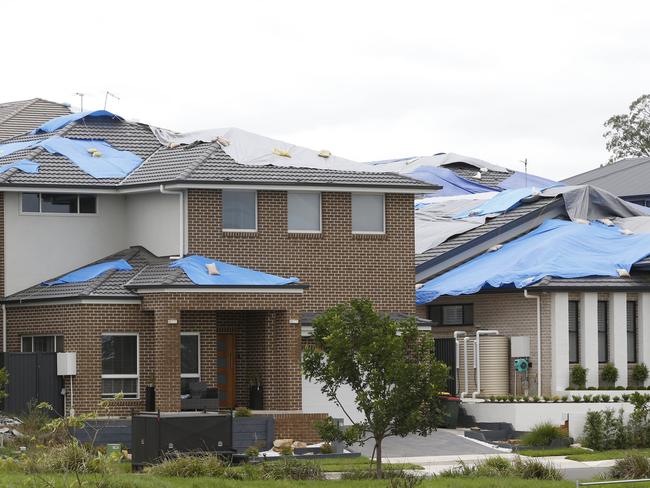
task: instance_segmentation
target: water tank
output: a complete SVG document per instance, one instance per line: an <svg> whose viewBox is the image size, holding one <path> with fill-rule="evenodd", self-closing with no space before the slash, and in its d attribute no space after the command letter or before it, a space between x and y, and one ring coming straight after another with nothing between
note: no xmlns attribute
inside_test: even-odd
<svg viewBox="0 0 650 488"><path fill-rule="evenodd" d="M481 396L498 395L505 395L509 394L509 361L510 357L509 344L509 339L505 336L482 336L480 339L480 372Z"/></svg>

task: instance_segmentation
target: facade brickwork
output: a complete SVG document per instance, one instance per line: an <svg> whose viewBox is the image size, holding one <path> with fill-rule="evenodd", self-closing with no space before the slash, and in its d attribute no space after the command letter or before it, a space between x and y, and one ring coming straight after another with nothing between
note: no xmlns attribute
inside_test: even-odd
<svg viewBox="0 0 650 488"><path fill-rule="evenodd" d="M315 426L316 421L327 419L327 414L321 413L295 413L284 412L273 414L275 425L275 436L279 439L291 439L309 443L315 443L321 440Z"/></svg>

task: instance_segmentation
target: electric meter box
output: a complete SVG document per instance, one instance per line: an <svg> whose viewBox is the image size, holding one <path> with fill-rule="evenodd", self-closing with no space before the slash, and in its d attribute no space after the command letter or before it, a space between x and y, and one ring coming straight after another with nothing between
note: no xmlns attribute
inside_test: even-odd
<svg viewBox="0 0 650 488"><path fill-rule="evenodd" d="M57 376L76 376L76 352L66 352L64 353L57 353Z"/></svg>
<svg viewBox="0 0 650 488"><path fill-rule="evenodd" d="M530 336L514 336L510 338L511 352L511 358L526 358L530 357Z"/></svg>

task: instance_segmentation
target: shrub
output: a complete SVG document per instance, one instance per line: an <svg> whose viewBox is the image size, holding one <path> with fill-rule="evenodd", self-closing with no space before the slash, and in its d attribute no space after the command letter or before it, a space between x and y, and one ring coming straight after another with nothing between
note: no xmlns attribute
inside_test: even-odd
<svg viewBox="0 0 650 488"><path fill-rule="evenodd" d="M639 363L634 366L632 373L632 378L639 386L643 385L648 378L649 373L648 368L644 363Z"/></svg>
<svg viewBox="0 0 650 488"><path fill-rule="evenodd" d="M603 417L599 411L589 411L586 415L584 430L584 437L582 442L585 447L596 450L603 450L605 445L605 426Z"/></svg>
<svg viewBox="0 0 650 488"><path fill-rule="evenodd" d="M627 394L622 394L621 397L624 402L628 402L630 398L630 394L629 394L625 393Z"/></svg>
<svg viewBox="0 0 650 488"><path fill-rule="evenodd" d="M540 397L538 395L534 395L532 398L532 401L536 403L540 401Z"/></svg>
<svg viewBox="0 0 650 488"><path fill-rule="evenodd" d="M249 408L245 407L237 407L235 411L235 416L238 417L250 417L253 415L251 410Z"/></svg>
<svg viewBox="0 0 650 488"><path fill-rule="evenodd" d="M606 363L601 373L601 380L609 384L614 384L618 380L619 374L618 369L611 363Z"/></svg>
<svg viewBox="0 0 650 488"><path fill-rule="evenodd" d="M496 401L496 397L495 395L491 395L489 398L490 403L491 402L495 402Z"/></svg>
<svg viewBox="0 0 650 488"><path fill-rule="evenodd" d="M561 401L563 402L567 402L569 398L568 395L564 395L561 397Z"/></svg>
<svg viewBox="0 0 650 488"><path fill-rule="evenodd" d="M533 458L529 458L523 459L519 457L514 460L513 464L516 476L526 479L547 480L562 480L563 478L562 473L550 462L546 463Z"/></svg>
<svg viewBox="0 0 650 488"><path fill-rule="evenodd" d="M255 446L250 446L245 450L245 454L249 457L254 458L259 456L259 448L258 448Z"/></svg>
<svg viewBox="0 0 650 488"><path fill-rule="evenodd" d="M587 373L587 369L580 365L576 365L571 368L570 377L570 381L573 386L578 389L584 390L586 386Z"/></svg>
<svg viewBox="0 0 650 488"><path fill-rule="evenodd" d="M587 403L591 402L592 398L592 395L587 394L583 396L583 402Z"/></svg>
<svg viewBox="0 0 650 488"><path fill-rule="evenodd" d="M169 458L157 465L152 466L146 470L149 473L157 476L190 478L193 477L217 477L223 475L225 470L224 463L216 456L210 454L205 456L181 456Z"/></svg>
<svg viewBox="0 0 650 488"><path fill-rule="evenodd" d="M550 423L541 423L533 427L533 429L522 437L522 442L523 444L535 447L541 447L550 446L553 440L567 437L567 433L559 427Z"/></svg>
<svg viewBox="0 0 650 488"><path fill-rule="evenodd" d="M614 396L612 400L617 403L621 401L621 398L618 396Z"/></svg>
<svg viewBox="0 0 650 488"><path fill-rule="evenodd" d="M545 402L549 402L551 401L551 397L547 395L544 395L543 398Z"/></svg>
<svg viewBox="0 0 650 488"><path fill-rule="evenodd" d="M591 386L586 389L592 391L599 389L597 387Z"/></svg>
<svg viewBox="0 0 650 488"><path fill-rule="evenodd" d="M327 442L325 442L321 444L320 449L320 453L323 454L330 454L334 453L334 449L331 443Z"/></svg>
<svg viewBox="0 0 650 488"><path fill-rule="evenodd" d="M299 461L289 458L285 458L279 461L267 462L261 464L261 475L262 479L271 480L319 480L324 478L320 464L312 461Z"/></svg>
<svg viewBox="0 0 650 488"><path fill-rule="evenodd" d="M602 402L606 402L606 403L610 401L610 395L606 394L602 394L600 397Z"/></svg>
<svg viewBox="0 0 650 488"><path fill-rule="evenodd" d="M601 395L593 395L591 401L595 403L596 403L600 402L601 398Z"/></svg>
<svg viewBox="0 0 650 488"><path fill-rule="evenodd" d="M414 488L420 485L423 481L422 477L417 475L412 474L403 472L399 472L396 476L390 476L388 483L388 488Z"/></svg>
<svg viewBox="0 0 650 488"><path fill-rule="evenodd" d="M650 460L644 455L636 453L630 453L623 458L617 460L609 472L609 476L614 479L641 479L650 477Z"/></svg>
<svg viewBox="0 0 650 488"><path fill-rule="evenodd" d="M579 395L572 395L572 398L573 402L580 402L581 398L581 396Z"/></svg>
<svg viewBox="0 0 650 488"><path fill-rule="evenodd" d="M508 402L514 402L515 400L515 399L514 395L509 395L506 397Z"/></svg>
<svg viewBox="0 0 650 488"><path fill-rule="evenodd" d="M491 457L478 462L472 466L460 461L456 467L441 472L439 476L444 477L488 477L497 478L516 477L526 479L551 480L562 480L561 472L550 463L546 463L533 459L517 457L513 462L501 457Z"/></svg>

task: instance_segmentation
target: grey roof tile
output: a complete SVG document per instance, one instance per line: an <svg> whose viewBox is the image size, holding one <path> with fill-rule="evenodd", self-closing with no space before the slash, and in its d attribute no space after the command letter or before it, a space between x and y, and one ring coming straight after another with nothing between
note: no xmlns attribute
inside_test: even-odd
<svg viewBox="0 0 650 488"><path fill-rule="evenodd" d="M33 99L4 103L0 103L0 141L8 139L26 133L45 122L55 117L63 115L69 114L70 110L68 106L62 104L41 99L37 98Z"/></svg>
<svg viewBox="0 0 650 488"><path fill-rule="evenodd" d="M500 183L515 173L509 169L508 172L499 172L490 170L481 173L481 178L476 178L475 176L478 171L476 167L465 163L453 163L443 166L446 168L451 170L459 176L476 183L491 187L498 187L499 183Z"/></svg>
<svg viewBox="0 0 650 488"><path fill-rule="evenodd" d="M608 276L600 277L596 276L579 278L561 278L547 277L528 288L557 288L574 289L587 288L591 289L598 288L650 288L650 273L638 272L631 274L630 278L614 277Z"/></svg>
<svg viewBox="0 0 650 488"><path fill-rule="evenodd" d="M587 184L599 187L608 191L618 196L650 195L650 157L636 158L624 159L574 176L563 180L563 183L570 185Z"/></svg>

